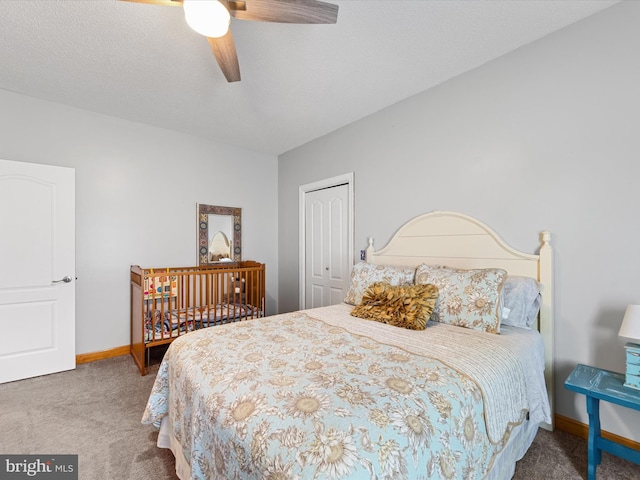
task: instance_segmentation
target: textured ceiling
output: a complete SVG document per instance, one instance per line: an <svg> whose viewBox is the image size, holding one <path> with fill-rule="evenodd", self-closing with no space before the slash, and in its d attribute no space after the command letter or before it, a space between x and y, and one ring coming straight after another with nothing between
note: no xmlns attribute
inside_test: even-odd
<svg viewBox="0 0 640 480"><path fill-rule="evenodd" d="M227 84L217 65L205 38L188 29L181 8L103 0L0 0L0 89L6 90L269 153L280 154L489 61L614 4L618 0L426 0L398 1L348 0L330 2L340 6L336 25L293 25L232 20L231 27L235 39L243 81Z"/></svg>

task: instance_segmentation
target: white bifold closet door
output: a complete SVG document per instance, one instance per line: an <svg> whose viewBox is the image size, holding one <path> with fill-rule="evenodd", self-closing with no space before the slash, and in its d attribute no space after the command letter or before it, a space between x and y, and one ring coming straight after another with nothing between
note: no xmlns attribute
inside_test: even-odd
<svg viewBox="0 0 640 480"><path fill-rule="evenodd" d="M306 193L305 208L305 308L314 308L336 304L343 301L348 290L350 277L350 271L348 233L349 212L348 207L348 185L345 184L317 190Z"/></svg>

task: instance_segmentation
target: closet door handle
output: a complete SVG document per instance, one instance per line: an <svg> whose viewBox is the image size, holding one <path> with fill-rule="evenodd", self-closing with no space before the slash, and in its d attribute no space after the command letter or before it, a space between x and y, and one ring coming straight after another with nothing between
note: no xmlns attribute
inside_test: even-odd
<svg viewBox="0 0 640 480"><path fill-rule="evenodd" d="M66 283L70 283L72 280L73 279L69 276L64 276L61 280L56 280L51 282L54 283L59 283L63 282Z"/></svg>

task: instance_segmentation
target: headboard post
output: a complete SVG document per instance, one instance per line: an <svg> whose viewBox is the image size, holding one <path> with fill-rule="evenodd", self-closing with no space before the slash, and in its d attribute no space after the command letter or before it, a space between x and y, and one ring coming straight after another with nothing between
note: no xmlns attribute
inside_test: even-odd
<svg viewBox="0 0 640 480"><path fill-rule="evenodd" d="M550 244L550 232L544 231L540 233L541 245L539 251L539 270L538 274L539 278L539 282L543 285L539 317L539 330L543 338L545 349L545 380L552 414L551 419L551 425L547 426L547 429L553 430L555 421L553 413L555 412L554 377L554 342L553 297L554 292L553 281L553 250Z"/></svg>
<svg viewBox="0 0 640 480"><path fill-rule="evenodd" d="M374 250L373 243L373 237L369 237L368 240L368 245L365 252L365 261L370 263L371 261Z"/></svg>

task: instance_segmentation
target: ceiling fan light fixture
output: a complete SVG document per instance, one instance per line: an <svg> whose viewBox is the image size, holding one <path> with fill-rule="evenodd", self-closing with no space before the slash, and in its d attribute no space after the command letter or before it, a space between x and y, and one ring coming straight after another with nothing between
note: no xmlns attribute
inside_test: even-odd
<svg viewBox="0 0 640 480"><path fill-rule="evenodd" d="M187 24L195 31L207 37L216 38L224 36L228 32L230 21L230 14L226 6L217 0L184 0L183 7Z"/></svg>

